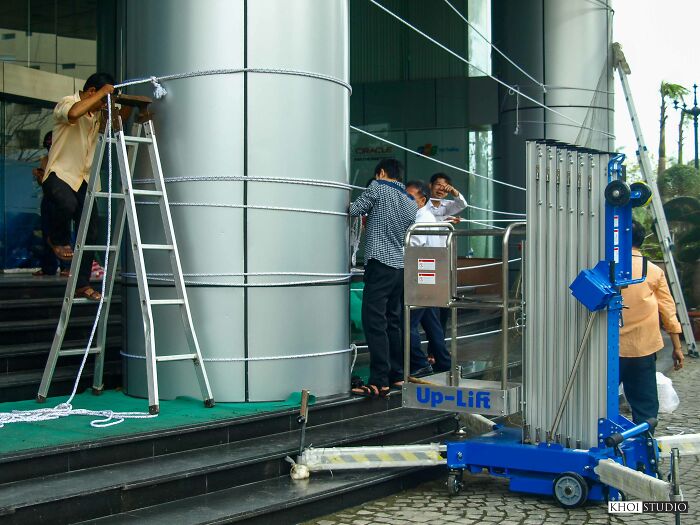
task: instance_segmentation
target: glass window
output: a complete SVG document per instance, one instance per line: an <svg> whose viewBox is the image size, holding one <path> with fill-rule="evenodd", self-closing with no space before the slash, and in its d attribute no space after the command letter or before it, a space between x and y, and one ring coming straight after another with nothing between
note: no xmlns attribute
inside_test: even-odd
<svg viewBox="0 0 700 525"><path fill-rule="evenodd" d="M0 102L3 134L2 149L0 153L0 176L2 201L0 205L0 215L2 219L0 229L3 233L0 249L0 268L31 268L39 266L42 249L41 226L39 211L41 196L41 189L35 181L31 170L39 166L40 158L48 153L42 147L44 134L51 130L53 121L51 109L37 104L25 104L9 102Z"/></svg>
<svg viewBox="0 0 700 525"><path fill-rule="evenodd" d="M479 32L469 27L468 40L468 44L469 60L477 67L470 67L469 76L483 76L491 73L491 49L490 45L486 40L491 41L491 0L468 0L468 9L469 21Z"/></svg>
<svg viewBox="0 0 700 525"><path fill-rule="evenodd" d="M39 210L42 189L34 182L32 172L45 152L42 147L43 137L52 127L51 111L55 102L40 100L20 103L0 91L0 268L22 268L39 266L39 258L42 249ZM96 71L97 0L0 0L0 61L83 80ZM13 92L14 97L23 95Z"/></svg>

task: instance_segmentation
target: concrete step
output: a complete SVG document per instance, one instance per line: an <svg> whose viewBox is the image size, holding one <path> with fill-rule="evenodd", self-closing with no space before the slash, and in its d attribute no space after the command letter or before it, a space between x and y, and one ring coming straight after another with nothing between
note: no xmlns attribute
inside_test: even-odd
<svg viewBox="0 0 700 525"><path fill-rule="evenodd" d="M295 430L237 442L151 458L10 483L0 487L0 520L11 525L28 523L45 524L61 524L113 515L211 493L286 476L290 466L283 458L298 453L299 431ZM320 425L307 430L307 443L320 446L400 444L436 440L455 429L456 421L453 415L403 409L394 409L389 411ZM248 499L253 507L257 498L249 495ZM287 492L287 498L295 498L294 492Z"/></svg>
<svg viewBox="0 0 700 525"><path fill-rule="evenodd" d="M44 368L42 364L41 369L12 372L0 375L0 402L18 401L31 399L35 399L37 394ZM66 395L71 392L78 369L79 364L67 365L63 364L63 360L68 358L61 358L56 368L49 392L49 396L57 396ZM121 360L115 360L105 362L103 378L106 388L110 389L119 386L121 382ZM79 392L92 385L93 371L93 359L89 359L81 378L79 386ZM36 407L41 408L42 404Z"/></svg>

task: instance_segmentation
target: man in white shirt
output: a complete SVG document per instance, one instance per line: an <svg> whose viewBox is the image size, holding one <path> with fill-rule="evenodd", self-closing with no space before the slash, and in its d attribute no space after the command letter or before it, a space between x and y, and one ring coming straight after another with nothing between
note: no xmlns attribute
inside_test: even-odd
<svg viewBox="0 0 700 525"><path fill-rule="evenodd" d="M446 221L455 224L459 224L460 220L456 215L462 212L468 205L466 199L457 189L452 186L452 181L450 176L441 172L432 175L430 179L430 185L431 197L429 200L429 209L438 221ZM438 308L438 314L443 332L446 332L446 326L449 315L449 308ZM428 350L429 354L435 354L431 344ZM447 195L452 195L454 199L446 199Z"/></svg>
<svg viewBox="0 0 700 525"><path fill-rule="evenodd" d="M450 370L451 366L451 358L445 344L444 330L441 326L437 308L423 308L411 310L411 376L418 376ZM416 223L434 223L439 221L431 212L429 201L431 195L430 190L426 184L420 181L413 181L406 184L406 191L415 199L418 209L416 216ZM411 240L411 246L440 247L445 246L446 240L445 236L439 235L412 235ZM418 328L419 324L423 327L429 342L432 353L435 359L435 366L431 366L426 355L421 349L421 340Z"/></svg>
<svg viewBox="0 0 700 525"><path fill-rule="evenodd" d="M452 185L451 179L447 174L439 172L432 175L430 179L430 190L431 196L429 209L438 220L448 220L451 222L459 222L459 218L453 217L463 211L467 206L467 202L463 195L455 188ZM446 199L447 195L452 195L454 199Z"/></svg>

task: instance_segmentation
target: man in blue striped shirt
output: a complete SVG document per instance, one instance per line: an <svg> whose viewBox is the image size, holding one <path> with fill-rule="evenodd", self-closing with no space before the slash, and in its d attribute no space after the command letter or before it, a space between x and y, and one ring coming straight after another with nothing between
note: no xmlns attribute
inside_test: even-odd
<svg viewBox="0 0 700 525"><path fill-rule="evenodd" d="M368 385L354 389L352 393L369 397L384 396L390 391L390 384L401 382L403 375L402 329L401 322L403 287L404 252L403 243L408 228L415 222L417 206L402 184L403 168L397 159L384 159L378 163L375 169L375 179L369 186L350 206L350 216L367 215L365 246L365 268L362 313L362 320L370 355L370 374Z"/></svg>

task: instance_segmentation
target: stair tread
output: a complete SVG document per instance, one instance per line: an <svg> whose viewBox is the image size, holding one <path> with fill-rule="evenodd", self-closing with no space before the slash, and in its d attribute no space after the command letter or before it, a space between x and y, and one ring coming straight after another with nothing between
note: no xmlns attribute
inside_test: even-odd
<svg viewBox="0 0 700 525"><path fill-rule="evenodd" d="M52 343L51 339L43 342L27 343L0 345L0 357L25 356L27 355L49 353ZM63 348L78 348L87 344L87 338L78 340L64 340ZM107 346L119 345L122 340L121 335L114 335L106 339Z"/></svg>
<svg viewBox="0 0 700 525"><path fill-rule="evenodd" d="M327 473L312 473L310 482L296 482L288 476L284 476L178 500L97 519L90 520L89 523L104 525L136 523L154 525L188 525L218 523L228 523L289 508L326 497L336 497L356 489L373 485L431 467L406 469L385 469L373 471L364 470L356 471L340 471L331 475Z"/></svg>
<svg viewBox="0 0 700 525"><path fill-rule="evenodd" d="M52 318L48 319L4 321L0 322L0 332L7 331L19 331L33 329L33 330L45 328L54 328L58 322L57 318ZM68 327L75 326L91 326L94 321L94 314L87 316L71 316ZM121 315L117 314L110 314L109 320L109 324L121 323Z"/></svg>
<svg viewBox="0 0 700 525"><path fill-rule="evenodd" d="M34 479L22 480L0 486L0 512L74 497L87 496L109 489L138 490L145 486L240 465L255 463L267 459L282 458L287 455L296 453L299 443L299 431L292 431L257 438L122 463L98 467ZM307 443L317 446L334 446L376 437L386 433L420 427L445 420L447 414L408 409L394 409L388 411L307 428Z"/></svg>
<svg viewBox="0 0 700 525"><path fill-rule="evenodd" d="M43 369L39 370L26 370L11 372L0 375L0 389L4 389L15 386L35 383L39 383L43 373ZM73 366L57 366L54 373L53 382L61 381L74 378L77 371L77 365ZM121 361L105 361L105 374L109 374L112 370L121 368ZM92 366L85 368L82 375L83 378L92 378Z"/></svg>
<svg viewBox="0 0 700 525"><path fill-rule="evenodd" d="M0 299L0 310L7 310L19 308L32 308L48 306L55 306L60 307L63 302L63 296L58 297L19 298L21 299ZM113 304L121 302L121 295L113 292L113 295L111 303ZM97 306L98 302L93 302L94 306Z"/></svg>

